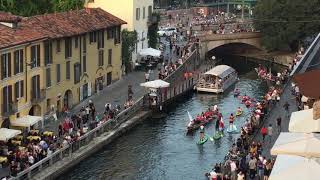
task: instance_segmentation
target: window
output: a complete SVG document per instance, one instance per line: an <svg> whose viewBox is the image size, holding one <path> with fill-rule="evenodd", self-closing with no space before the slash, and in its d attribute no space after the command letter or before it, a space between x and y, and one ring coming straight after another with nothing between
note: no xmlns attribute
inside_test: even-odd
<svg viewBox="0 0 320 180"><path fill-rule="evenodd" d="M24 81L22 80L18 81L15 83L15 99L18 100L16 99L20 98L24 96Z"/></svg>
<svg viewBox="0 0 320 180"><path fill-rule="evenodd" d="M104 48L104 31L102 30L103 31L99 31L98 34L98 39L97 48L99 49Z"/></svg>
<svg viewBox="0 0 320 180"><path fill-rule="evenodd" d="M60 42L61 43L60 39L59 38L56 43L57 43L56 50L56 52L61 52Z"/></svg>
<svg viewBox="0 0 320 180"><path fill-rule="evenodd" d="M90 32L89 35L89 42L90 44L97 41L96 38L97 34L96 30L95 32Z"/></svg>
<svg viewBox="0 0 320 180"><path fill-rule="evenodd" d="M107 29L107 39L111 39L114 38L114 30L115 32L114 28L111 28Z"/></svg>
<svg viewBox="0 0 320 180"><path fill-rule="evenodd" d="M38 67L40 67L40 45L33 45L35 46L31 46L31 68Z"/></svg>
<svg viewBox="0 0 320 180"><path fill-rule="evenodd" d="M2 54L1 57L1 79L3 79L7 78L11 76L11 53L5 53L7 54Z"/></svg>
<svg viewBox="0 0 320 180"><path fill-rule="evenodd" d="M22 73L23 72L24 62L23 58L24 56L22 48L21 50L18 50L14 51L14 73L15 75L19 73Z"/></svg>
<svg viewBox="0 0 320 180"><path fill-rule="evenodd" d="M86 39L86 35L84 35L83 38L83 53L86 53L87 48Z"/></svg>
<svg viewBox="0 0 320 180"><path fill-rule="evenodd" d="M3 108L3 112L5 112L5 113L10 111L10 107L12 103L12 86L11 85L3 87L3 92L2 90L3 94L2 93L3 101L2 99L3 106L2 106Z"/></svg>
<svg viewBox="0 0 320 180"><path fill-rule="evenodd" d="M72 38L68 37L70 38L65 38L65 57L66 59L72 57Z"/></svg>
<svg viewBox="0 0 320 180"><path fill-rule="evenodd" d="M32 82L31 97L33 99L40 98L40 75L35 75L37 76L33 76L32 78Z"/></svg>
<svg viewBox="0 0 320 180"><path fill-rule="evenodd" d="M108 65L112 65L112 49L109 49L108 52Z"/></svg>
<svg viewBox="0 0 320 180"><path fill-rule="evenodd" d="M70 80L70 61L67 61L66 64L66 79L69 80Z"/></svg>
<svg viewBox="0 0 320 180"><path fill-rule="evenodd" d="M75 63L77 64L74 64L74 83L76 84L80 82L80 79L81 67L79 63Z"/></svg>
<svg viewBox="0 0 320 180"><path fill-rule="evenodd" d="M79 37L77 37L79 36L75 37L75 48L78 48L78 42L79 44L78 40L79 42Z"/></svg>
<svg viewBox="0 0 320 180"><path fill-rule="evenodd" d="M136 8L136 20L139 20L140 18L140 8Z"/></svg>
<svg viewBox="0 0 320 180"><path fill-rule="evenodd" d="M143 19L145 19L145 7L143 7Z"/></svg>
<svg viewBox="0 0 320 180"><path fill-rule="evenodd" d="M148 6L148 17L151 17L152 13L152 6Z"/></svg>
<svg viewBox="0 0 320 180"><path fill-rule="evenodd" d="M51 70L52 69L48 68L46 70L46 87L51 87Z"/></svg>
<svg viewBox="0 0 320 180"><path fill-rule="evenodd" d="M86 59L86 55L83 55L83 63L82 61L83 67L83 72L86 72L86 64L87 66Z"/></svg>
<svg viewBox="0 0 320 180"><path fill-rule="evenodd" d="M56 78L58 84L61 80L61 69L60 64L56 64Z"/></svg>
<svg viewBox="0 0 320 180"><path fill-rule="evenodd" d="M98 62L98 66L103 66L104 64L104 51L102 50L99 51Z"/></svg>
<svg viewBox="0 0 320 180"><path fill-rule="evenodd" d="M115 28L115 44L119 44L121 42L121 38L120 40L121 36L120 38L121 29L119 25L118 27Z"/></svg>
<svg viewBox="0 0 320 180"><path fill-rule="evenodd" d="M46 41L45 43L44 41L44 51L45 61L45 65L52 64L52 43L50 41Z"/></svg>

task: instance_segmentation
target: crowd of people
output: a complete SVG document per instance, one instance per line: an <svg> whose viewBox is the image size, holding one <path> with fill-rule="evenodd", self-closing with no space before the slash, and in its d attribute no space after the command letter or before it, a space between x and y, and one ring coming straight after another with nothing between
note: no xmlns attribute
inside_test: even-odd
<svg viewBox="0 0 320 180"><path fill-rule="evenodd" d="M258 177L261 180L267 180L271 172L275 159L264 157L263 151L265 144L270 143L273 137L274 132L272 124L267 127L263 126L263 121L266 117L271 109L279 102L282 91L282 85L287 81L288 73L284 74L280 85L275 84L269 88L269 90L260 102L246 95L241 96L239 88L235 90L234 94L245 106L251 110L251 114L240 130L240 135L233 144L225 159L225 163L217 163L214 167L211 172L205 174L209 178L207 179L214 180L222 179L237 180L254 179ZM279 134L281 128L281 124L282 118L278 117L276 123ZM284 110L289 114L289 104L286 102L283 106ZM256 139L254 138L257 133L261 133L262 139ZM234 117L232 113L229 119L232 119L229 123L233 124Z"/></svg>

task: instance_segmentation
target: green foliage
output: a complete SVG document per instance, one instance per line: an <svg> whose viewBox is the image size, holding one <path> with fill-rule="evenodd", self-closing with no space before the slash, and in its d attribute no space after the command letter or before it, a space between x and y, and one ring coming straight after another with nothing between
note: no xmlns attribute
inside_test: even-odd
<svg viewBox="0 0 320 180"><path fill-rule="evenodd" d="M125 29L122 32L122 58L123 64L124 64L126 68L126 72L127 72L131 71L132 53L134 52L136 43L138 39L138 36L136 31L129 31Z"/></svg>
<svg viewBox="0 0 320 180"><path fill-rule="evenodd" d="M3 11L10 12L13 14L23 16L30 16L47 13L61 12L65 11L78 9L82 9L84 5L84 0L0 0L0 11Z"/></svg>
<svg viewBox="0 0 320 180"><path fill-rule="evenodd" d="M159 39L157 31L158 31L158 26L160 19L160 14L158 13L152 13L151 20L150 18L150 23L151 23L148 28L148 39L149 39L148 43L151 48L155 48L156 50L158 43L158 39Z"/></svg>
<svg viewBox="0 0 320 180"><path fill-rule="evenodd" d="M290 48L294 51L297 47L297 43L309 36L311 36L319 32L320 26L320 0L259 0L256 6L254 14L255 16L255 27L262 32L263 36L263 45L269 50L275 50L288 49Z"/></svg>

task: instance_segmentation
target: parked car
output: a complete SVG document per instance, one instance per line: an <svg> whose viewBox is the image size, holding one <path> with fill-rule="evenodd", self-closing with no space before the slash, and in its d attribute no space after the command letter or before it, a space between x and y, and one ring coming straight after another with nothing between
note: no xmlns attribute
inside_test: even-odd
<svg viewBox="0 0 320 180"><path fill-rule="evenodd" d="M160 37L165 36L171 36L172 34L177 32L176 28L172 27L166 27L168 28L164 28L160 30L157 32Z"/></svg>

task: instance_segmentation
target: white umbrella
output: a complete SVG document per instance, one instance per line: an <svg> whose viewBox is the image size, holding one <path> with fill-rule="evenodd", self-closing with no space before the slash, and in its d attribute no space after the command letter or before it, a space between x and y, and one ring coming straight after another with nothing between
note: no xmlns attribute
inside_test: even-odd
<svg viewBox="0 0 320 180"><path fill-rule="evenodd" d="M319 158L320 156L320 134L310 133L311 134L303 133L280 133L280 134L274 145L271 150L271 154L274 155L284 155L282 154L290 155L294 155L306 157L315 157Z"/></svg>
<svg viewBox="0 0 320 180"><path fill-rule="evenodd" d="M146 56L160 57L161 53L161 51L156 49L150 48L145 48L147 49L143 49L139 51L139 55L143 57Z"/></svg>
<svg viewBox="0 0 320 180"><path fill-rule="evenodd" d="M10 129L5 128L1 128L0 131L0 141L5 141L5 142L14 137L17 135L21 134L21 131L20 130Z"/></svg>
<svg viewBox="0 0 320 180"><path fill-rule="evenodd" d="M318 158L314 159L308 159L303 157L286 155L278 155L270 175L269 180L300 180L304 179L309 180L318 180L319 178L320 165L320 161Z"/></svg>
<svg viewBox="0 0 320 180"><path fill-rule="evenodd" d="M300 132L309 133L316 132L320 132L320 119L316 120L313 119L313 109L309 109L307 110L297 111L292 113L290 118L289 127L289 132Z"/></svg>
<svg viewBox="0 0 320 180"><path fill-rule="evenodd" d="M167 82L162 80L153 80L155 81L150 81L143 83L140 84L141 86L149 88L153 88L155 89L169 87L170 85L171 84Z"/></svg>

